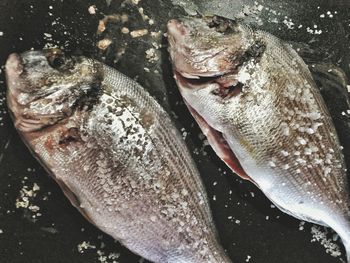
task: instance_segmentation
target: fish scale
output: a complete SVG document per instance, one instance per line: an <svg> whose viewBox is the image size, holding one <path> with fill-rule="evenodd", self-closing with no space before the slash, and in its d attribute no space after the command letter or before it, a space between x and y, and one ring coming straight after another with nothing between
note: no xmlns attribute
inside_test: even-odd
<svg viewBox="0 0 350 263"><path fill-rule="evenodd" d="M168 22L169 51L177 84L182 95L192 114L198 122L204 133L210 135L220 133L226 144L222 144L219 139L210 142L217 154L236 172L243 178L247 178L256 184L272 202L283 211L300 219L332 227L342 238L350 263L350 215L346 167L335 128L326 106L307 66L295 51L287 44L270 34L222 17L215 16L199 18L187 17L172 20ZM218 95L223 93L214 91L228 88L222 78L228 75L232 75L229 85L232 91L241 87L240 91L224 97ZM228 143L231 153L237 160L228 160L224 150ZM254 46L263 47L255 51ZM217 54L218 49L226 51Z"/></svg>
<svg viewBox="0 0 350 263"><path fill-rule="evenodd" d="M53 50L41 52L27 52L20 55L11 55L6 66L8 89L8 103L17 127L24 141L60 185L68 198L88 220L136 253L147 259L157 263L227 263L231 262L219 244L208 201L200 176L182 138L166 113L156 101L134 81L115 70L96 61L82 57L67 57L61 68L54 68L48 59L60 55ZM42 77L48 78L47 82L56 87L54 92L48 87L38 86ZM41 108L49 107L53 120L41 117ZM18 95L23 93L29 95L29 100L22 105L17 101ZM69 96L71 106L69 110L59 102L65 100L64 96ZM34 75L21 76L22 68L35 72ZM60 100L45 100L46 90L50 90L50 98L58 96ZM23 116L23 112L29 107L34 113L30 116ZM31 118L35 118L37 123L31 124ZM41 93L41 98L36 97L35 93ZM70 85L66 85L69 79Z"/></svg>

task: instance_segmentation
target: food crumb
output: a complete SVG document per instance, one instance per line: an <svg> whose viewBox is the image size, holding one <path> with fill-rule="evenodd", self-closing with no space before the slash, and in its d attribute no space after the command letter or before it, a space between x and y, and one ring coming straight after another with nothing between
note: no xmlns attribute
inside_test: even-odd
<svg viewBox="0 0 350 263"><path fill-rule="evenodd" d="M100 40L97 45L98 48L102 50L106 50L108 47L112 42L112 40L108 39L102 39L104 40Z"/></svg>
<svg viewBox="0 0 350 263"><path fill-rule="evenodd" d="M247 257L245 261L248 262L250 261L251 257L250 255L247 255Z"/></svg>
<svg viewBox="0 0 350 263"><path fill-rule="evenodd" d="M141 29L137 30L131 31L130 35L134 38L140 37L145 35L148 34L148 30L146 29Z"/></svg>
<svg viewBox="0 0 350 263"><path fill-rule="evenodd" d="M350 94L350 85L347 85L347 90Z"/></svg>
<svg viewBox="0 0 350 263"><path fill-rule="evenodd" d="M156 52L155 48L151 48L145 51L147 60L151 63L153 63L159 60L159 58Z"/></svg>
<svg viewBox="0 0 350 263"><path fill-rule="evenodd" d="M123 27L121 30L122 33L124 34L128 34L129 33L129 29L127 27Z"/></svg>
<svg viewBox="0 0 350 263"><path fill-rule="evenodd" d="M96 14L96 11L97 9L95 5L91 5L88 9L88 12L91 14Z"/></svg>
<svg viewBox="0 0 350 263"><path fill-rule="evenodd" d="M98 26L98 32L101 33L105 31L106 27L104 20L100 20Z"/></svg>
<svg viewBox="0 0 350 263"><path fill-rule="evenodd" d="M4 34L1 30L0 32L0 36L3 36Z"/></svg>
<svg viewBox="0 0 350 263"><path fill-rule="evenodd" d="M4 232L1 228L0 230L0 234L3 234Z"/></svg>

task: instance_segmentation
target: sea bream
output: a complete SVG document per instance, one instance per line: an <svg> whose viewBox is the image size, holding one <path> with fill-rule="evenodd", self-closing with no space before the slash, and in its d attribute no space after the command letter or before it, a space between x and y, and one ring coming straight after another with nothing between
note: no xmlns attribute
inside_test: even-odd
<svg viewBox="0 0 350 263"><path fill-rule="evenodd" d="M149 260L158 263L227 263L231 262L219 244L205 190L198 172L181 136L162 107L137 83L119 72L95 60L83 57L68 57L61 50L53 49L42 51L30 51L20 54L11 54L6 62L7 92L7 102L17 130L28 147L59 184L66 195L85 217L103 231L115 238L132 251Z"/></svg>
<svg viewBox="0 0 350 263"><path fill-rule="evenodd" d="M175 80L188 107L219 157L240 176L251 181L258 186L271 201L283 211L300 219L331 227L339 234L350 257L350 222L348 188L346 168L335 128L329 113L307 66L291 46L269 33L251 28L235 21L216 16L196 18L190 17L170 20L167 25L168 31L169 50L173 66Z"/></svg>

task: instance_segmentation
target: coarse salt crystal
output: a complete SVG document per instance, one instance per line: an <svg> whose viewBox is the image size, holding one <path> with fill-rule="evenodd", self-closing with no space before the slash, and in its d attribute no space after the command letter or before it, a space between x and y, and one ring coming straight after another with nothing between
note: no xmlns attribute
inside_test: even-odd
<svg viewBox="0 0 350 263"><path fill-rule="evenodd" d="M92 5L88 8L88 12L91 14L96 14L96 6L95 5Z"/></svg>

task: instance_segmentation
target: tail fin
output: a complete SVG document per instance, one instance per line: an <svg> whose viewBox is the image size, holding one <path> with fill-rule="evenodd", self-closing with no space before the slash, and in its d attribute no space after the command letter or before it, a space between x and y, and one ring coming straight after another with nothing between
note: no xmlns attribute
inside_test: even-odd
<svg viewBox="0 0 350 263"><path fill-rule="evenodd" d="M337 233L340 237L341 239L346 252L347 263L350 263L350 219L348 218L342 222L340 221L334 222L337 223L332 226L333 225L330 225Z"/></svg>

